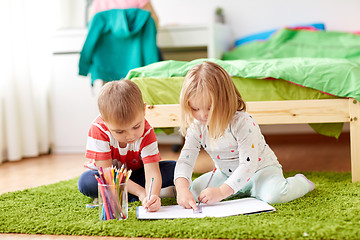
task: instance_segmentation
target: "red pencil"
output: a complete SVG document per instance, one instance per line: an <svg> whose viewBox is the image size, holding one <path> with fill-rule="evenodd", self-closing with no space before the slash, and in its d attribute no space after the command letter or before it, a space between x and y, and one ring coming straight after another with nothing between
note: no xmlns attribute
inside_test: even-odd
<svg viewBox="0 0 360 240"><path fill-rule="evenodd" d="M100 167L98 171L99 173L99 175L103 183L103 184L107 184L107 181L106 183L104 172L102 167Z"/></svg>
<svg viewBox="0 0 360 240"><path fill-rule="evenodd" d="M102 183L100 178L99 177L95 175L95 177L98 182L101 186L100 187L101 195L104 203L104 207L107 220L111 219L110 213L108 207L108 205L106 199L105 193L102 185L104 184Z"/></svg>

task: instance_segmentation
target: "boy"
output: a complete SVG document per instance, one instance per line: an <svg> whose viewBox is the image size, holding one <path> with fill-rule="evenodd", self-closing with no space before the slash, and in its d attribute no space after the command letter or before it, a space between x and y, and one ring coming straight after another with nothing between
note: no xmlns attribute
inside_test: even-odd
<svg viewBox="0 0 360 240"><path fill-rule="evenodd" d="M161 205L160 194L161 188L170 187L170 191L174 189L173 184L175 161L160 161L160 156L156 136L153 129L145 119L145 115L146 105L143 101L141 91L134 82L127 80L120 81L113 81L104 85L99 94L98 101L98 106L100 114L92 123L89 131L87 143L86 156L90 161L84 165L90 169L82 174L79 179L78 186L80 192L87 196L95 198L98 196L98 189L96 180L94 174L98 174L97 168L104 168L115 166L119 169L124 163L127 168L132 170L132 174L127 184L130 202L140 200L143 206L150 211L158 211ZM148 194L151 178L154 178L150 199L148 199Z"/></svg>

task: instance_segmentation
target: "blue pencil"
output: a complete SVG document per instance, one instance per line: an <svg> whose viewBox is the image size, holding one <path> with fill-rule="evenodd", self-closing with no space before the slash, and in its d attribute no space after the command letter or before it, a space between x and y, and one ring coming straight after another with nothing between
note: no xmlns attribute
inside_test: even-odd
<svg viewBox="0 0 360 240"><path fill-rule="evenodd" d="M150 200L152 188L153 183L154 179L155 178L152 178L150 184L148 195L148 202Z"/></svg>

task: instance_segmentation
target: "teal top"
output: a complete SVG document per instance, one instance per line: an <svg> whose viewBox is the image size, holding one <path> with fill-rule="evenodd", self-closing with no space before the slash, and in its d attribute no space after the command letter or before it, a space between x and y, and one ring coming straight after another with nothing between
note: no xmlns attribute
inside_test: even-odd
<svg viewBox="0 0 360 240"><path fill-rule="evenodd" d="M79 67L79 75L87 76L90 72L91 76L91 85L97 79L101 79L105 81L119 80L127 75L128 71L134 68L141 67L159 61L158 49L156 43L156 36L157 32L154 20L150 17L150 12L140 9L132 8L134 9L114 9L97 13L93 18L89 26L89 31L82 50L80 54Z"/></svg>

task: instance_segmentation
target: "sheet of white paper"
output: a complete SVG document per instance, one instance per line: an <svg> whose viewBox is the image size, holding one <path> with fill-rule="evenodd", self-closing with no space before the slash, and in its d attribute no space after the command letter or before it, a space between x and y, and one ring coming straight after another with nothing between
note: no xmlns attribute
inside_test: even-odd
<svg viewBox="0 0 360 240"><path fill-rule="evenodd" d="M241 199L233 200L221 202L215 204L209 205L205 204L201 204L202 208L202 213L194 213L192 209L185 209L178 205L165 206L161 206L159 211L155 212L148 212L141 206L137 207L137 219L163 219L186 218L193 218L216 217L221 217L232 216L236 215L257 213L262 212L275 211L275 208L267 203L257 199L253 198L243 198Z"/></svg>

